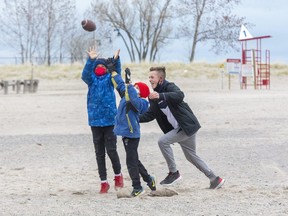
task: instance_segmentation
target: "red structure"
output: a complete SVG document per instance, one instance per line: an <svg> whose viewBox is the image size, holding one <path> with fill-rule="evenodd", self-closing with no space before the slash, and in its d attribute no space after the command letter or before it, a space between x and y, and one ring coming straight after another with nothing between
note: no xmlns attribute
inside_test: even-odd
<svg viewBox="0 0 288 216"><path fill-rule="evenodd" d="M262 44L262 39L269 38L272 36L263 36L259 37L255 37L251 38L239 39L240 42L241 40L242 46L242 69L244 64L244 66L251 66L253 72L252 76L244 75L242 73L241 80L241 89L246 89L248 85L249 86L254 86L254 89L261 89L263 88L270 89L270 50L265 50L264 54L263 52L262 54L261 42ZM248 48L248 42L249 44L254 43L254 48Z"/></svg>

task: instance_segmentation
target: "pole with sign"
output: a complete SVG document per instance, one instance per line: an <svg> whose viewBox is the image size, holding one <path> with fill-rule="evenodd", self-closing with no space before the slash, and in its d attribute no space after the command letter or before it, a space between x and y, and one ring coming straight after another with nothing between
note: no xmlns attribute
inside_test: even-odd
<svg viewBox="0 0 288 216"><path fill-rule="evenodd" d="M231 75L234 74L238 74L238 76L241 72L241 59L227 59L226 62L226 67L228 75L229 91L231 88Z"/></svg>

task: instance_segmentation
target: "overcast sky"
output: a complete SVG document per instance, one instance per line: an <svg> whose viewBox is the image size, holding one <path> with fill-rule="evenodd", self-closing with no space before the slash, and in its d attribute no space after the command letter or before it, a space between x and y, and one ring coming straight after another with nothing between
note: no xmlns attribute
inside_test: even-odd
<svg viewBox="0 0 288 216"><path fill-rule="evenodd" d="M288 57L287 52L288 48L287 37L288 33L287 22L288 15L287 11L288 1L286 0L242 0L242 6L237 9L237 14L246 17L247 21L255 25L252 29L248 29L253 37L271 35L271 38L265 39L262 40L262 51L266 49L270 50L271 60L272 63L288 63Z"/></svg>
<svg viewBox="0 0 288 216"><path fill-rule="evenodd" d="M247 21L256 25L251 29L247 28L253 37L271 35L271 38L265 39L262 40L262 51L268 49L270 52L271 63L283 63L288 64L288 44L287 40L288 32L287 24L288 12L287 13L288 4L288 0L242 0L242 4L235 9L235 13L240 16L246 17ZM161 53L161 57L158 61L180 61L187 62L188 60L189 52L187 48L187 43L178 43L167 45L165 49ZM228 54L216 55L209 51L210 47L206 44L199 45L197 47L195 59L196 62L205 62L216 63L226 61L227 58L241 58L241 53L237 52ZM91 0L76 0L76 5L79 12L79 24L85 16L84 11L90 6ZM125 55L125 49L121 40L117 38L115 33L113 40L113 49L115 50L119 48L121 49L121 57L123 62L129 62L128 55ZM7 55L4 50L0 51L0 57ZM254 42L249 47L254 48ZM239 49L241 48L241 44L239 41ZM240 32L240 26L239 28L239 34Z"/></svg>
<svg viewBox="0 0 288 216"><path fill-rule="evenodd" d="M288 0L242 0L242 4L235 9L235 13L240 16L244 16L248 22L253 23L255 26L251 29L247 28L253 37L264 36L270 35L272 38L262 39L262 53L266 50L270 50L270 55L271 63L288 63L288 44L287 40L288 32L287 24L288 12L287 13L288 4ZM200 45L197 47L195 60L200 62L205 61L214 63L226 61L227 58L241 58L241 53L237 52L228 54L216 55L208 51L210 46ZM173 44L166 47L165 51L161 53L161 61L187 61L188 55L187 44L181 43ZM84 11L85 8L89 7L91 0L82 1L84 0L76 0L76 1L80 11ZM114 47L118 46L121 47L121 41L116 38L114 42ZM122 60L125 53L124 46L121 50ZM247 44L252 48L256 46L254 42ZM239 42L239 48L241 48L241 42ZM240 32L240 26L239 28L239 34Z"/></svg>

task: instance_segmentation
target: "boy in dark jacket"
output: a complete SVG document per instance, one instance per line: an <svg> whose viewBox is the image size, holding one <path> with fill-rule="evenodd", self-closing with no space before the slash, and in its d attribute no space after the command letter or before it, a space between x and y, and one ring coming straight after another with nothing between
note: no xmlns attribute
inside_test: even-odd
<svg viewBox="0 0 288 216"><path fill-rule="evenodd" d="M82 73L82 79L88 86L87 102L88 120L91 127L92 134L98 168L98 171L101 182L101 186L100 193L107 193L110 187L107 178L106 163L105 158L107 153L111 161L114 173L115 189L123 187L123 177L121 173L121 166L116 144L117 139L113 131L115 121L115 117L117 109L116 104L116 99L113 84L111 80L111 72L116 71L119 75L121 72L121 66L119 54L119 49L115 54L113 58L106 59L102 58L97 58L98 55L93 47L88 50L87 52L89 56Z"/></svg>
<svg viewBox="0 0 288 216"><path fill-rule="evenodd" d="M152 191L156 190L156 184L154 176L149 175L146 169L139 159L138 152L137 150L139 145L140 137L140 132L139 115L147 111L149 106L148 101L144 99L150 94L149 88L145 83L139 82L134 84L134 87L130 82L130 70L126 67L126 76L125 83L128 85L125 85L123 80L120 75L115 72L112 73L112 79L115 86L121 97L120 103L118 107L114 132L117 135L122 136L124 146L126 153L126 161L127 167L132 183L133 190L131 194L131 197L139 196L145 192L141 184L140 179L140 175L147 184Z"/></svg>
<svg viewBox="0 0 288 216"><path fill-rule="evenodd" d="M225 180L214 174L214 173L207 165L196 153L196 133L201 127L196 117L188 105L188 104L183 101L184 97L184 93L173 83L166 80L166 71L165 67L150 67L149 81L154 91L149 96L150 107L148 111L140 116L140 122L148 122L156 119L159 126L165 134L159 138L158 143L160 149L167 163L169 171L168 175L164 180L159 183L162 185L170 185L176 182L182 178L177 168L174 157L173 151L170 144L179 143L187 160L195 166L210 179L210 188L215 189L219 188L224 184Z"/></svg>

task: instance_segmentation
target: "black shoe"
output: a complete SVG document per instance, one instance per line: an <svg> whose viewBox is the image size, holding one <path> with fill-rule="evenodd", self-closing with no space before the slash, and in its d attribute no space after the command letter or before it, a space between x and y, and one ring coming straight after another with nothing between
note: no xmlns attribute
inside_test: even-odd
<svg viewBox="0 0 288 216"><path fill-rule="evenodd" d="M143 188L142 187L139 189L133 189L132 194L131 192L131 197L135 197L143 195L145 192Z"/></svg>
<svg viewBox="0 0 288 216"><path fill-rule="evenodd" d="M210 189L217 189L221 188L224 183L225 183L225 179L223 179L218 176L215 180L210 183Z"/></svg>
<svg viewBox="0 0 288 216"><path fill-rule="evenodd" d="M157 190L156 189L156 182L155 177L151 176L150 175L150 180L147 184L149 188L153 191Z"/></svg>
<svg viewBox="0 0 288 216"><path fill-rule="evenodd" d="M171 185L178 181L182 178L178 170L177 172L171 173L173 172L169 172L168 176L163 180L159 183L162 185Z"/></svg>

